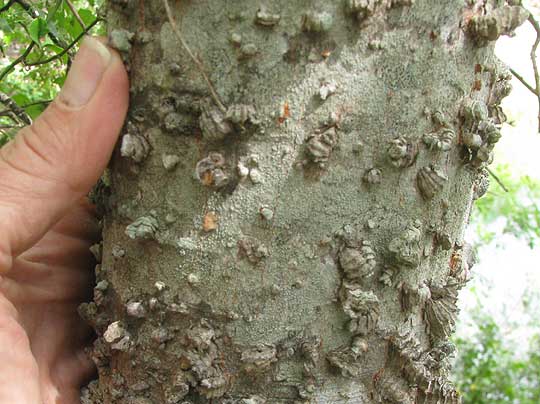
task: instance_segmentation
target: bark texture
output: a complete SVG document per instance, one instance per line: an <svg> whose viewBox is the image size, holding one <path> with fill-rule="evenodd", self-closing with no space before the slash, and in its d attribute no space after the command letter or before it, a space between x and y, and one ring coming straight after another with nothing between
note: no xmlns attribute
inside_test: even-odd
<svg viewBox="0 0 540 404"><path fill-rule="evenodd" d="M100 377L83 392L83 403L245 403L457 403L461 400L446 376L453 347L447 340L455 324L457 291L465 282L468 264L463 235L473 199L486 190L483 166L488 163L504 117L498 103L508 91L507 74L494 59L491 41L513 30L523 18L521 9L498 2L383 0L312 1L302 0L227 0L170 1L178 32L205 70L216 96L175 33L161 0L111 0L108 9L111 42L123 52L131 72L131 107L126 128L108 173L95 194L105 212L103 244L94 248L99 261L94 302L81 306L81 314L93 324L99 336L92 352Z"/></svg>

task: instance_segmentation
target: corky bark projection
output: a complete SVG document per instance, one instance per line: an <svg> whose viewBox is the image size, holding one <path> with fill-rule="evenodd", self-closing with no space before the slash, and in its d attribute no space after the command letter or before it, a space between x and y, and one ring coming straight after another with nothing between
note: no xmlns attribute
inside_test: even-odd
<svg viewBox="0 0 540 404"><path fill-rule="evenodd" d="M91 352L100 376L83 391L83 403L244 403L457 403L461 400L448 379L449 361L455 349L448 340L455 324L457 293L466 281L470 259L463 235L473 201L487 190L486 164L490 162L504 116L499 103L509 90L509 74L493 57L493 41L516 28L528 16L520 6L499 1L363 0L330 1L284 0L170 0L170 19L163 0L109 0L108 13L111 43L122 52L131 74L131 110L109 172L95 192L103 212L103 244L93 247L97 257L95 301L81 306L81 314L95 327L98 337Z"/></svg>

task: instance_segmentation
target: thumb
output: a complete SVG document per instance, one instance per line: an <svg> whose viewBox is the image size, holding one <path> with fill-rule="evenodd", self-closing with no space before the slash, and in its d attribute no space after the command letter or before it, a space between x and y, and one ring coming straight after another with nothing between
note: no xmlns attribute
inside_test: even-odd
<svg viewBox="0 0 540 404"><path fill-rule="evenodd" d="M128 78L120 57L97 39L86 36L73 63L63 88L57 98L31 126L22 129L13 140L0 150L0 274L8 272L14 258L37 242L80 198L87 194L108 163L126 114L128 103Z"/></svg>

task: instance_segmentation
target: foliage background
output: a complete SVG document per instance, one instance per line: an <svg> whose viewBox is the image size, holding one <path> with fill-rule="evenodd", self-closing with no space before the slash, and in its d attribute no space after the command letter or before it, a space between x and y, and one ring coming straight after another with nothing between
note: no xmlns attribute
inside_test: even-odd
<svg viewBox="0 0 540 404"><path fill-rule="evenodd" d="M86 32L99 35L104 33L104 24L99 12L102 0L0 0L0 84L0 93L21 108L24 114L12 112L13 106L3 102L4 110L0 112L0 145L4 143L29 119L35 119L55 96L64 82L67 71L76 52L79 41Z"/></svg>
<svg viewBox="0 0 540 404"><path fill-rule="evenodd" d="M540 215L540 162L538 158L540 139L538 132L538 103L534 95L515 78L512 83L515 91L502 103L509 120L502 130L503 136L496 149L495 162L492 169L508 192L492 178L490 188L485 197L477 201L472 215L468 238L476 247L479 259L467 288L460 293L461 313L454 341L458 349L454 377L463 395L465 404L511 403L522 404L540 403ZM496 54L530 83L534 83L530 52L537 33L527 24L517 30L514 38L503 37L497 43ZM539 21L540 13L540 1L530 0L523 3Z"/></svg>

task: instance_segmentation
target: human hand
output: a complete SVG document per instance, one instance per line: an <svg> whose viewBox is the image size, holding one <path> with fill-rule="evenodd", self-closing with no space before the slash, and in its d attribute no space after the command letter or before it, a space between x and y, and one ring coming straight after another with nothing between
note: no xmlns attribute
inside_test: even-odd
<svg viewBox="0 0 540 404"><path fill-rule="evenodd" d="M79 387L93 374L94 368L82 349L91 341L91 331L77 315L77 305L90 298L93 279L92 267L93 261L88 249L98 238L98 230L93 211L85 196L106 167L127 111L128 101L128 79L120 57L96 39L87 37L75 59L62 91L57 98L31 126L21 130L14 140L0 150L0 404L71 404L79 402Z"/></svg>

